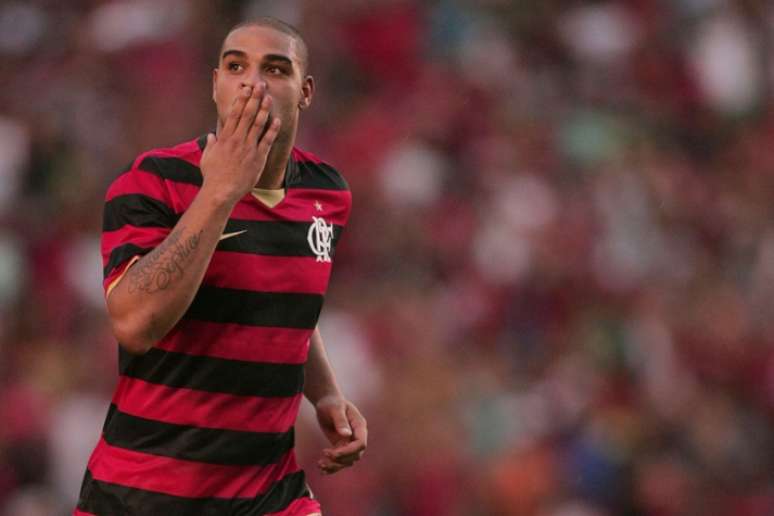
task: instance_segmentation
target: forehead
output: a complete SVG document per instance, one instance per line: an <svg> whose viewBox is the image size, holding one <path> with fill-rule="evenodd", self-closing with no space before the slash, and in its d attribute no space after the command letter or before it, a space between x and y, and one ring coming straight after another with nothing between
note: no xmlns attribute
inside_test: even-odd
<svg viewBox="0 0 774 516"><path fill-rule="evenodd" d="M274 54L285 55L295 61L300 61L299 43L294 37L271 27L257 26L249 26L236 29L226 36L221 49L221 54L228 50L238 50L246 53L249 57L258 59L267 54Z"/></svg>

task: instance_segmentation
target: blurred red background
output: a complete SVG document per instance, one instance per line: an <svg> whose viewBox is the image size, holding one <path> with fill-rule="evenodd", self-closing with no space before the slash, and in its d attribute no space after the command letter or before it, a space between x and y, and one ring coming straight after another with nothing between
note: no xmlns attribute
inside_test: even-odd
<svg viewBox="0 0 774 516"><path fill-rule="evenodd" d="M323 439L307 406L299 423L297 449L327 514L338 516L554 516L682 515L753 516L774 514L774 168L774 4L761 0L481 1L465 0L109 1L4 0L0 6L0 403L0 514L7 516L69 515L77 494L85 462L98 436L116 377L116 344L105 321L99 249L102 198L108 183L139 152L197 136L215 125L209 80L221 39L232 23L254 15L274 15L299 27L311 50L317 93L312 109L303 114L299 144L337 166L351 183L354 212L339 249L321 327L341 384L370 420L370 450L354 469L323 478L313 468Z"/></svg>

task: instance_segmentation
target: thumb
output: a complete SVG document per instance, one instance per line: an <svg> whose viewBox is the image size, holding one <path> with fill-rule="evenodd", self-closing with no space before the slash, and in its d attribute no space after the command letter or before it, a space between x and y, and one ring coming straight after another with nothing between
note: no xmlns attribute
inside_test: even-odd
<svg viewBox="0 0 774 516"><path fill-rule="evenodd" d="M352 435L352 430L350 426L349 422L346 416L346 405L342 405L334 411L332 415L332 419L335 427L338 434L343 436L348 437Z"/></svg>
<svg viewBox="0 0 774 516"><path fill-rule="evenodd" d="M208 133L206 143L205 150L215 143L217 140L216 135L213 133Z"/></svg>

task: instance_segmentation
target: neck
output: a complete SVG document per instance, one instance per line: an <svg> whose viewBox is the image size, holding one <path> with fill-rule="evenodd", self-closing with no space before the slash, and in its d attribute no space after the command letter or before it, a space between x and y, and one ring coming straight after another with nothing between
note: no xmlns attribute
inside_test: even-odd
<svg viewBox="0 0 774 516"><path fill-rule="evenodd" d="M269 153L263 172L255 186L264 189L277 189L282 188L288 163L292 149L290 142L285 143L276 140Z"/></svg>

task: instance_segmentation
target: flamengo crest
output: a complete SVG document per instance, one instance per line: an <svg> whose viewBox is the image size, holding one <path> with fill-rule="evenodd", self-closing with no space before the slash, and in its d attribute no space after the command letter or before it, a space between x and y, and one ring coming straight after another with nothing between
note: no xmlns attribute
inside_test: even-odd
<svg viewBox="0 0 774 516"><path fill-rule="evenodd" d="M313 217L313 222L310 226L308 233L308 240L311 250L315 253L317 262L331 262L330 252L332 243L333 227L333 223L326 223L324 219L320 217Z"/></svg>

